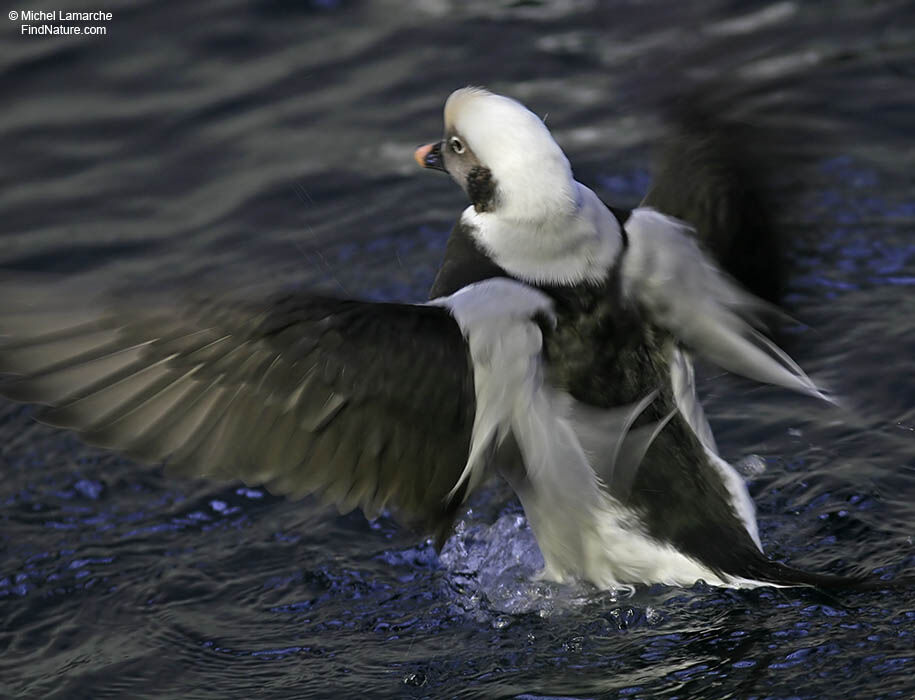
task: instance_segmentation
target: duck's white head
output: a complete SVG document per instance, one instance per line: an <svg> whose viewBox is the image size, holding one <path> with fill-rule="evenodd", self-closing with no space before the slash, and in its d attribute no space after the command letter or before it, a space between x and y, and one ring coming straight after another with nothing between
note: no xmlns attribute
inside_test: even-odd
<svg viewBox="0 0 915 700"><path fill-rule="evenodd" d="M422 166L445 170L463 188L477 212L491 212L508 219L535 222L569 211L576 204L576 192L569 162L540 118L517 101L476 87L468 87L454 91L447 100L444 109L444 138L440 142L424 146L417 150L416 159Z"/></svg>
<svg viewBox="0 0 915 700"><path fill-rule="evenodd" d="M424 167L446 171L462 188L472 202L460 219L477 242L501 267L518 278L532 282L571 284L586 280L597 281L605 277L621 246L619 224L593 192L574 180L569 162L541 119L517 101L480 88L468 87L453 92L444 105L444 139L416 149L415 160Z"/></svg>

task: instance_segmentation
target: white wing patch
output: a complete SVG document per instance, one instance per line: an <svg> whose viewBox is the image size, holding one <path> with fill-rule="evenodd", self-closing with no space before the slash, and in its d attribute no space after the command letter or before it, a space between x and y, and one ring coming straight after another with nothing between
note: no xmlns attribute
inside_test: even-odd
<svg viewBox="0 0 915 700"><path fill-rule="evenodd" d="M752 295L742 290L705 256L689 233L689 225L648 208L634 209L625 226L630 245L622 260L622 281L624 294L647 310L654 322L668 330L683 344L725 369L758 381L776 385L832 402L790 357L747 323L767 305Z"/></svg>
<svg viewBox="0 0 915 700"><path fill-rule="evenodd" d="M466 493L470 493L483 477L491 452L507 435L516 416L524 412L539 392L541 383L540 358L542 335L539 327L533 319L537 314L552 315L552 302L545 294L529 286L503 278L497 278L470 285L449 296L429 303L447 307L458 322L468 343L473 364L476 401L476 410L468 459L463 472L449 495L453 497L462 485L467 483Z"/></svg>

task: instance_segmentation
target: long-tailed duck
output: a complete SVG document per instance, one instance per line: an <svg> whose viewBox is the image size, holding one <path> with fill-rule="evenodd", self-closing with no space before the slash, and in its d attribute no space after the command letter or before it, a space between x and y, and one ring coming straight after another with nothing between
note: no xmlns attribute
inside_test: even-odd
<svg viewBox="0 0 915 700"><path fill-rule="evenodd" d="M546 579L582 579L600 587L625 587L640 583L691 584L699 579L724 586L852 584L859 579L805 573L768 560L762 552L752 501L739 474L721 458L695 390L691 356L699 354L725 369L820 399L828 399L794 362L753 326L765 303L743 290L701 250L688 224L646 206L627 211L612 209L574 178L568 161L541 119L513 99L466 87L446 100L444 138L415 152L420 165L447 171L471 199L454 230L428 303L372 303L290 291L256 302L221 297L154 295L92 303L7 295L0 316L0 370L18 375L0 387L6 397L49 405L42 420L79 431L88 442L167 464L174 472L246 481L293 497L315 492L344 511L359 507L370 517L384 508L445 538L461 504L496 463L519 496L544 556Z"/></svg>

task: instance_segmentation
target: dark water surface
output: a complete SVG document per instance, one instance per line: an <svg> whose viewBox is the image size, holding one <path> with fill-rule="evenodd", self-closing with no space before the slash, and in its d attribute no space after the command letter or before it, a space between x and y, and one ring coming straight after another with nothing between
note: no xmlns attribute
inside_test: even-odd
<svg viewBox="0 0 915 700"><path fill-rule="evenodd" d="M371 298L420 300L431 282L450 224L465 204L448 179L416 171L411 149L439 135L442 100L456 87L476 82L521 99L546 118L582 180L612 202L634 205L650 183L650 152L662 129L652 106L673 90L727 77L732 115L793 131L807 165L785 167L783 230L792 243L791 313L807 323L785 340L799 362L847 399L841 411L709 372L701 385L723 454L748 471L764 543L771 556L807 568L841 573L856 565L890 578L915 567L915 11L901 2L639 2L456 0L143 2L59 3L56 9L111 10L105 37L20 37L18 21L0 24L0 266L3 272L116 273L157 280L219 266L243 283L301 281ZM484 492L441 556L384 517L374 522L234 485L177 481L33 422L33 409L2 403L0 415L0 698L436 697L907 698L915 696L915 590L825 596L797 591L652 588L629 597L534 582L539 557L520 509L497 484Z"/></svg>

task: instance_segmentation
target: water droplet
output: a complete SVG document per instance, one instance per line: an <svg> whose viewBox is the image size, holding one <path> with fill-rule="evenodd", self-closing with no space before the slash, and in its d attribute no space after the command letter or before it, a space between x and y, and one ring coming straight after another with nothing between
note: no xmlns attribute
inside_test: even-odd
<svg viewBox="0 0 915 700"><path fill-rule="evenodd" d="M427 681L426 674L420 671L416 671L405 676L403 681L405 685L416 687L421 687L425 685Z"/></svg>

